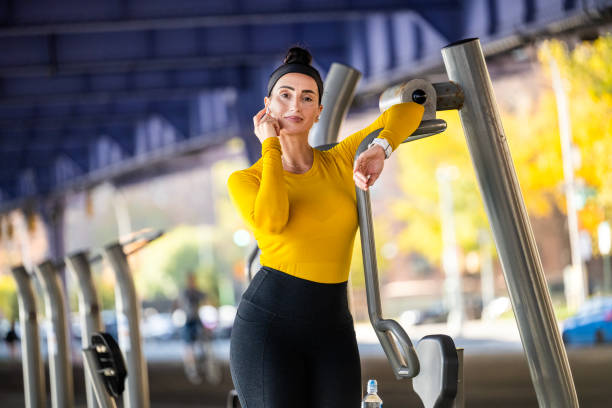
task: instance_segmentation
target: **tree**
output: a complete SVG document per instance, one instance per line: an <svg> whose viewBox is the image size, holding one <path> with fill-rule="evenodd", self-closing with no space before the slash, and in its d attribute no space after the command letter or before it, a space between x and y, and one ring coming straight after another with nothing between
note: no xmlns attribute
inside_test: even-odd
<svg viewBox="0 0 612 408"><path fill-rule="evenodd" d="M540 63L531 74L543 89L536 98L512 109L500 104L502 121L528 213L533 217L547 217L557 207L565 211L562 162L555 101L549 78L540 76L542 72L546 73L547 56L555 55L568 81L573 139L582 157L582 164L576 171L576 175L583 180L582 197L584 203L579 215L582 227L595 236L598 222L612 217L612 76L612 36L605 36L592 43L580 43L571 53L559 40L541 44ZM398 193L384 222L388 225L399 223L398 243L401 251L418 251L433 262L440 263L442 239L440 226L437 182L435 176L436 168L441 165L452 165L458 169L458 177L453 184L455 219L458 245L466 252L478 247L478 229L486 228L488 224L457 112L439 112L439 117L447 121L448 127L444 133L422 140L403 145L394 153L400 165L397 177Z"/></svg>

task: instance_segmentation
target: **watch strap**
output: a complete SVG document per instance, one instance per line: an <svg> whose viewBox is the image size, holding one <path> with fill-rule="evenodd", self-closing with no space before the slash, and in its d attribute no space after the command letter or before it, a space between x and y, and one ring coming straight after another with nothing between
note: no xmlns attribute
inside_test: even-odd
<svg viewBox="0 0 612 408"><path fill-rule="evenodd" d="M393 150L391 146L387 140L383 138L378 137L374 139L373 139L371 143L368 146L368 148L376 144L380 145L383 149L385 153L385 159L389 158Z"/></svg>

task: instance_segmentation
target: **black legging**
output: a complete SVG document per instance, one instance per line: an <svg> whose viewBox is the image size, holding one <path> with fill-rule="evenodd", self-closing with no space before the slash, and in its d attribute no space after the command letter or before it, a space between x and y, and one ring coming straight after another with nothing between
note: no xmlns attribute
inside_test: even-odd
<svg viewBox="0 0 612 408"><path fill-rule="evenodd" d="M327 284L302 279L268 267L263 266L256 274L241 299L232 330L230 348L230 369L233 382L243 408L285 408L289 407L354 408L359 406L362 394L360 358L351 314L348 307L347 294L347 282Z"/></svg>

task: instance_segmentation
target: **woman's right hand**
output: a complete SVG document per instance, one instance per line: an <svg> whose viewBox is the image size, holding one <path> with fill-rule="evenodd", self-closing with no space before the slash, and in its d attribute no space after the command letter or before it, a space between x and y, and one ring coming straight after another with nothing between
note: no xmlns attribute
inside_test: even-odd
<svg viewBox="0 0 612 408"><path fill-rule="evenodd" d="M270 137L278 137L280 133L280 126L278 120L265 111L268 108L263 108L253 117L254 127L254 131L256 135L262 144L264 140Z"/></svg>

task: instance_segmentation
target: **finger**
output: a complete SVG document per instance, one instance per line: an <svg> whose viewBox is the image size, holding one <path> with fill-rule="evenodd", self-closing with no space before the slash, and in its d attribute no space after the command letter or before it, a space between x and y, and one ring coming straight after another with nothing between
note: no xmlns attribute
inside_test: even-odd
<svg viewBox="0 0 612 408"><path fill-rule="evenodd" d="M261 118L265 113L266 108L264 108L257 112L258 113L254 116L257 118Z"/></svg>
<svg viewBox="0 0 612 408"><path fill-rule="evenodd" d="M377 179L378 179L378 175L372 175L374 176L370 177L367 184L369 185L367 186L372 186Z"/></svg>
<svg viewBox="0 0 612 408"><path fill-rule="evenodd" d="M265 114L265 110L263 109L262 109L253 117L253 121L255 125L258 125L260 121Z"/></svg>
<svg viewBox="0 0 612 408"><path fill-rule="evenodd" d="M370 177L365 175L361 172L359 171L355 173L356 177L357 177L364 183L368 181L368 177Z"/></svg>
<svg viewBox="0 0 612 408"><path fill-rule="evenodd" d="M354 179L356 186L365 191L367 191L367 184L360 180L354 177Z"/></svg>

